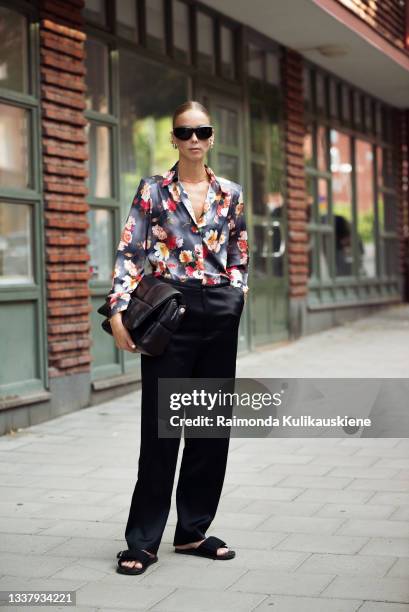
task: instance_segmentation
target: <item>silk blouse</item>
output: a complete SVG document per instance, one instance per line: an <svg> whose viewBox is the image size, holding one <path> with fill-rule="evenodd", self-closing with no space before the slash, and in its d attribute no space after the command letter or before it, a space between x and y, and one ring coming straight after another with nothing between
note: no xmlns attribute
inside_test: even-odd
<svg viewBox="0 0 409 612"><path fill-rule="evenodd" d="M178 161L163 175L156 175L142 178L136 192L116 251L111 290L107 297L112 316L128 307L130 297L145 273L145 262L149 262L153 275L183 282L190 278L200 279L203 285L215 285L228 278L231 284L247 293L249 254L247 230L244 211L243 190L240 184L215 175L211 168L205 164L205 169L209 179L209 186L202 216L197 220L187 193L178 177Z"/></svg>

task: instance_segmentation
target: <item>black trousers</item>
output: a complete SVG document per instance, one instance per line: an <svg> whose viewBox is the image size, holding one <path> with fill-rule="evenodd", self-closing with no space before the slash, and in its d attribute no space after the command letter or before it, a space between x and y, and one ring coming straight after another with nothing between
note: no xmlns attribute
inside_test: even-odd
<svg viewBox="0 0 409 612"><path fill-rule="evenodd" d="M164 353L155 357L141 354L142 392L141 419L141 439L137 481L135 486L125 532L125 536L129 549L145 549L155 554L159 547L170 509L180 438L158 438L158 377L175 378L235 378L239 322L244 304L244 297L241 289L232 286L228 280L219 285L202 285L200 280L193 279L183 282L165 279L180 290L184 295L187 306L186 314ZM223 487L230 437L219 438L199 438L185 437L183 453L176 493L178 519L173 544L182 545L203 539L215 515Z"/></svg>

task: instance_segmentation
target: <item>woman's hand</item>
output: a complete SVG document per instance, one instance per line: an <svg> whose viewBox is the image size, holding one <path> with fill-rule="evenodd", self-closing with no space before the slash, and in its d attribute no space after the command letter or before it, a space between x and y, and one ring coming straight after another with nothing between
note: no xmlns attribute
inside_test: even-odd
<svg viewBox="0 0 409 612"><path fill-rule="evenodd" d="M118 312L110 318L111 327L117 348L128 351L133 353L140 352L137 348L132 339L128 331L124 325L123 325L121 312Z"/></svg>

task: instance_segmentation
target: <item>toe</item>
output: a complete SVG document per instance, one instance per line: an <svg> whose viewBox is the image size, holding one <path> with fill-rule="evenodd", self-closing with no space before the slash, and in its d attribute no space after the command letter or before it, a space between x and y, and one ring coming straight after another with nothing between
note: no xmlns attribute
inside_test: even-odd
<svg viewBox="0 0 409 612"><path fill-rule="evenodd" d="M225 547L221 547L223 548L218 548L217 553L217 554L223 556L225 553L226 555L229 550L229 549Z"/></svg>

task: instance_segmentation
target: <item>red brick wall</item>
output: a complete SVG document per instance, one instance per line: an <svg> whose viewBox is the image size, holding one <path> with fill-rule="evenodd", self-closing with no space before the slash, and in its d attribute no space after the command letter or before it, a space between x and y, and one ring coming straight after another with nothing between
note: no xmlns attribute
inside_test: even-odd
<svg viewBox="0 0 409 612"><path fill-rule="evenodd" d="M403 286L405 300L409 302L409 111L406 110L397 112L397 121L399 133L399 182L398 186L399 192L399 213L398 218L400 238L401 242L400 247L401 272L403 273L404 287Z"/></svg>
<svg viewBox="0 0 409 612"><path fill-rule="evenodd" d="M406 40L406 27L407 19L405 3L398 0L337 0L344 6L359 17L375 30L377 33L382 35L395 45L403 49L407 47Z"/></svg>
<svg viewBox="0 0 409 612"><path fill-rule="evenodd" d="M85 185L87 152L84 115L85 103L85 82L83 18L81 14L84 0L42 0L40 17L42 144L45 237L46 245L47 310L49 360L49 376L54 377L90 370L90 318L88 250L86 189Z"/></svg>
<svg viewBox="0 0 409 612"><path fill-rule="evenodd" d="M303 88L303 58L298 54L288 49L284 53L282 71L283 69L283 90L285 94L284 106L285 124L285 152L288 230L289 292L290 298L301 298L307 295L308 269L308 260L307 247L308 241L306 203L306 190L303 147L304 129Z"/></svg>

